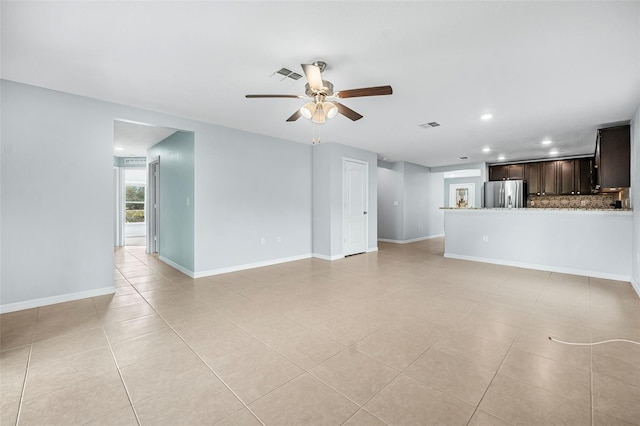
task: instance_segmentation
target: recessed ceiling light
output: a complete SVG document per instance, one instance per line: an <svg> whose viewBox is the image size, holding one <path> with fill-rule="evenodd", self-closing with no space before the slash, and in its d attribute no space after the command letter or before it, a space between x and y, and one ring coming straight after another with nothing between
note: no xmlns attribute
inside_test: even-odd
<svg viewBox="0 0 640 426"><path fill-rule="evenodd" d="M489 120L493 118L493 115L490 113L486 113L481 116L481 119L487 121L485 120Z"/></svg>
<svg viewBox="0 0 640 426"><path fill-rule="evenodd" d="M550 151L549 154L552 155L556 155L558 154L558 150L554 149Z"/></svg>
<svg viewBox="0 0 640 426"><path fill-rule="evenodd" d="M486 147L482 149L482 153L483 152L487 153L491 151L491 149L487 147Z"/></svg>
<svg viewBox="0 0 640 426"><path fill-rule="evenodd" d="M123 147L117 146L116 145L115 150L119 151L123 151L124 149Z"/></svg>
<svg viewBox="0 0 640 426"><path fill-rule="evenodd" d="M502 155L498 157L498 160L501 161L505 160L505 156Z"/></svg>
<svg viewBox="0 0 640 426"><path fill-rule="evenodd" d="M541 143L544 145L548 145L552 143L552 141L548 139L544 140Z"/></svg>

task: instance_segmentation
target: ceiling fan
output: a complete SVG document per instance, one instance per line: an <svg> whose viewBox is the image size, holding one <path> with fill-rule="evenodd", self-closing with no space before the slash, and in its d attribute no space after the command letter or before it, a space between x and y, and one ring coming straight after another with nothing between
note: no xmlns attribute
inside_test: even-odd
<svg viewBox="0 0 640 426"><path fill-rule="evenodd" d="M326 63L321 61L317 61L312 64L301 64L305 76L308 81L305 86L305 95L278 95L274 94L256 95L246 95L246 98L291 98L312 99L289 117L286 121L289 122L297 121L301 116L312 120L312 122L320 124L324 123L326 119L332 118L339 113L354 121L361 119L362 115L342 104L333 100L328 101L327 98L343 99L347 98L371 96L388 95L392 94L392 88L390 85L338 91L334 91L333 83L322 79L321 73L326 67Z"/></svg>

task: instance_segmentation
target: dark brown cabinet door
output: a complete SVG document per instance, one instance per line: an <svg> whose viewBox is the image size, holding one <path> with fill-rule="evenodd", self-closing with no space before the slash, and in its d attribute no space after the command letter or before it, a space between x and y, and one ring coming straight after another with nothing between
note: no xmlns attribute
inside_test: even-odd
<svg viewBox="0 0 640 426"><path fill-rule="evenodd" d="M592 193L592 173L593 159L589 158L583 158L575 160L576 164L574 169L576 194L581 195L587 195Z"/></svg>
<svg viewBox="0 0 640 426"><path fill-rule="evenodd" d="M521 180L525 178L524 169L524 164L514 164L508 166L508 174L507 179L514 180Z"/></svg>
<svg viewBox="0 0 640 426"><path fill-rule="evenodd" d="M554 162L542 162L542 195L557 195L557 162L553 161Z"/></svg>
<svg viewBox="0 0 640 426"><path fill-rule="evenodd" d="M528 194L541 195L542 189L541 183L542 179L542 163L527 163L525 166L525 179L527 183Z"/></svg>
<svg viewBox="0 0 640 426"><path fill-rule="evenodd" d="M600 180L599 183L601 188L630 187L630 126L623 126L604 129L600 129L597 142L596 151L596 159L598 166Z"/></svg>
<svg viewBox="0 0 640 426"><path fill-rule="evenodd" d="M557 186L560 194L563 195L571 195L576 193L575 184L575 166L576 164L574 160L563 160L556 163L558 168L557 172L558 182Z"/></svg>
<svg viewBox="0 0 640 426"><path fill-rule="evenodd" d="M503 165L496 165L494 166L490 166L489 169L489 180L492 181L497 181L506 180L508 176L508 171L507 166Z"/></svg>

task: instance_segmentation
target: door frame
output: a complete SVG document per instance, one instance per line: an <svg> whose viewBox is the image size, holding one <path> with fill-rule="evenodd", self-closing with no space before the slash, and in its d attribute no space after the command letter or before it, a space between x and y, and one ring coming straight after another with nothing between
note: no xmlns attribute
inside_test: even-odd
<svg viewBox="0 0 640 426"><path fill-rule="evenodd" d="M365 198L364 203L367 214L364 214L364 250L362 253L368 252L369 235L369 213L370 209L369 200L369 163L366 161L348 157L343 157L342 160L342 234L342 249L343 255L347 256L352 254L346 254L345 245L346 247L346 234L347 230L346 221L347 196L346 185L347 182L346 177L346 163L351 162L360 164L364 166L364 196Z"/></svg>
<svg viewBox="0 0 640 426"><path fill-rule="evenodd" d="M151 160L147 165L147 197L145 198L146 204L147 230L146 253L152 253L159 252L160 231L160 211L159 207L160 201L160 157L158 156Z"/></svg>
<svg viewBox="0 0 640 426"><path fill-rule="evenodd" d="M113 170L114 194L114 247L122 247L125 245L124 228L125 219L124 202L124 190L125 182L123 168L114 165Z"/></svg>

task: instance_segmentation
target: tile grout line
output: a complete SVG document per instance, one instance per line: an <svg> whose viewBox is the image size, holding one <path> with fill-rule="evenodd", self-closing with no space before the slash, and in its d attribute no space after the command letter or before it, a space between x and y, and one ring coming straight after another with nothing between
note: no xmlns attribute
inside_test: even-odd
<svg viewBox="0 0 640 426"><path fill-rule="evenodd" d="M180 339L196 356L220 381L241 403L263 426L266 426L258 416L253 411L243 399L239 397L236 393L213 369L200 355L183 337L156 309L154 306L152 306L136 287L132 285L135 290L162 320ZM138 257L134 253L134 257ZM235 412L231 414L232 416ZM138 421L140 425L139 419Z"/></svg>
<svg viewBox="0 0 640 426"><path fill-rule="evenodd" d="M509 347L502 361L496 370L494 375L486 389L475 408L474 412L471 417L467 423L468 426L471 420L479 408L486 394L493 383L506 359L509 354L512 350L515 342L518 336L522 331L526 322L532 314L532 310L528 310L527 317L523 323L519 328L518 334L514 338ZM544 290L547 287L550 274L545 281L545 285L541 289L537 296L533 305L534 307ZM511 424L511 423L499 417L492 413L489 414L504 421Z"/></svg>
<svg viewBox="0 0 640 426"><path fill-rule="evenodd" d="M589 346L590 352L590 366L589 370L590 380L590 406L591 422L591 426L594 426L594 406L593 383L593 346ZM589 285L589 318L591 319L593 314L592 309L592 302L591 281L591 277L588 281ZM589 333L590 341L593 342L593 331L591 327L589 327Z"/></svg>
<svg viewBox="0 0 640 426"><path fill-rule="evenodd" d="M16 426L19 424L23 406L25 393L31 362L33 347L35 340L36 332L40 314L40 308L39 306L36 315L36 321L35 321L33 333L29 347L29 354L27 360L27 364L25 368L25 374L24 378L19 402L18 411L16 417Z"/></svg>
<svg viewBox="0 0 640 426"><path fill-rule="evenodd" d="M525 323L531 315L532 311L530 309L524 323L519 328L518 334L514 338L511 342L508 349L505 354L500 364L497 368L489 384L483 393L474 410L471 416L467 422L467 426L468 426L478 410L481 404L494 381L503 365L506 359L511 352L514 344L518 336L522 331ZM545 286L541 289L536 298L536 301L533 303L534 307L538 300L544 289L548 283L548 277L545 281ZM507 421L492 413L488 413L493 416L510 424L512 422Z"/></svg>
<svg viewBox="0 0 640 426"><path fill-rule="evenodd" d="M119 376L124 388L126 394L138 425L140 426L141 422L129 391L123 376L118 362L116 358L109 338L106 332L103 321L100 320L102 332L106 339L109 350L111 354ZM93 305L96 310L96 314L98 311L92 298Z"/></svg>

